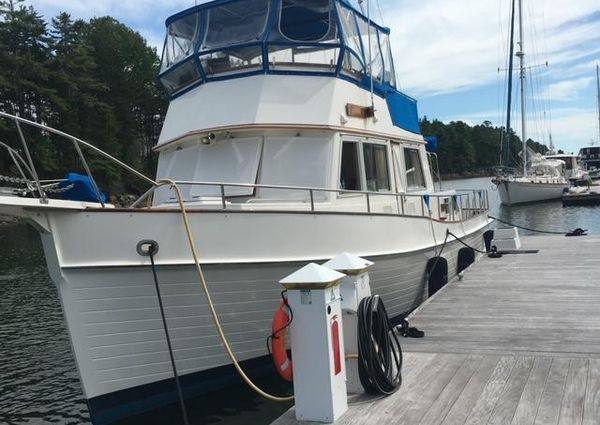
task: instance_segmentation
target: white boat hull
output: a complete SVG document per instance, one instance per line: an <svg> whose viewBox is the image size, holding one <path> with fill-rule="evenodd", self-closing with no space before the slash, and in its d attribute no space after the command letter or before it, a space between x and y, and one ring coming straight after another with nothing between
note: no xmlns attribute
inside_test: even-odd
<svg viewBox="0 0 600 425"><path fill-rule="evenodd" d="M540 202L558 199L561 199L564 189L569 186L564 183L554 184L556 183L536 183L521 181L507 180L503 180L496 183L502 205L511 205L535 202Z"/></svg>
<svg viewBox="0 0 600 425"><path fill-rule="evenodd" d="M66 212L58 211L32 215L41 234L50 274L58 288L85 394L94 424L110 423L125 414L134 414L175 400L170 362L148 258L137 255L136 246L141 239L158 241L157 269L178 370L190 395L218 387L215 371L231 373L230 362L218 337L194 268L179 211L85 210ZM270 335L271 320L281 298L279 280L309 261L324 261L343 251L369 258L375 262L371 276L373 292L381 295L391 316L396 316L417 306L427 295L425 268L428 259L434 256L434 246L442 244L447 228L477 249L483 246L482 234L489 220L483 213L461 222L434 221L424 217L323 213L231 212L204 212L191 213L192 224L209 286L227 336L240 360L249 361L266 356L266 338ZM464 246L452 240L443 251L449 266L449 277L455 276L457 251Z"/></svg>

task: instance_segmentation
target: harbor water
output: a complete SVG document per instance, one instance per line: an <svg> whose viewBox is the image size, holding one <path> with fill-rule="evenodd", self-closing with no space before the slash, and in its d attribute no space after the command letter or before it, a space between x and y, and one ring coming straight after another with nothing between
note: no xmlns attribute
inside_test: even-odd
<svg viewBox="0 0 600 425"><path fill-rule="evenodd" d="M39 237L36 231L24 224L0 226L0 372L0 424L89 424L89 418L79 382L56 291L48 275ZM590 234L600 234L600 207L562 207L561 201L510 207L500 207L498 195L493 189L490 177L443 182L443 189L488 189L492 216L527 227L552 232L563 232L576 228L588 229ZM188 401L191 423L196 424L268 424L289 408L290 404L276 404L262 400L241 383L239 386ZM126 423L131 425L181 424L177 405ZM285 391L287 387L276 376L260 382L273 391Z"/></svg>

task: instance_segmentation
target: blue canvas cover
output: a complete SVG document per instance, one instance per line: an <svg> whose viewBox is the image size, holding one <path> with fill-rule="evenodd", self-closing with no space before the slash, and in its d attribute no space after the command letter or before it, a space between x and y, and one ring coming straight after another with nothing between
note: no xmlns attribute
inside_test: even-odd
<svg viewBox="0 0 600 425"><path fill-rule="evenodd" d="M88 176L75 173L68 173L65 177L65 181L61 182L60 187L64 188L70 185L74 187L62 193L62 199L67 200L89 202L98 202L98 197L94 188L92 181ZM100 194L102 198L102 202L107 203L109 202L109 194L101 191Z"/></svg>
<svg viewBox="0 0 600 425"><path fill-rule="evenodd" d="M424 138L427 143L426 149L430 152L436 153L438 149L438 138L435 136L425 136Z"/></svg>
<svg viewBox="0 0 600 425"><path fill-rule="evenodd" d="M385 95L392 121L394 125L413 133L419 134L421 133L419 121L418 117L417 104L416 100L397 91L393 91L389 90Z"/></svg>

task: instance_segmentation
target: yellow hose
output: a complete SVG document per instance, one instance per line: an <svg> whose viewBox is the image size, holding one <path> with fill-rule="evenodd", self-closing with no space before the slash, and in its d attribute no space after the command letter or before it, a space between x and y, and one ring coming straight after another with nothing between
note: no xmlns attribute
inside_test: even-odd
<svg viewBox="0 0 600 425"><path fill-rule="evenodd" d="M200 264L199 257L195 244L182 194L176 182L170 179L163 179L157 182L158 186L165 185L169 185L175 190L181 211L185 229L198 274L208 302L214 321L222 342L234 366L242 378L247 384L252 389L261 396L269 400L277 402L288 402L293 400L294 396L283 397L275 396L264 391L255 384L252 381L246 374L241 367L227 340L223 330L208 288L202 268Z"/></svg>

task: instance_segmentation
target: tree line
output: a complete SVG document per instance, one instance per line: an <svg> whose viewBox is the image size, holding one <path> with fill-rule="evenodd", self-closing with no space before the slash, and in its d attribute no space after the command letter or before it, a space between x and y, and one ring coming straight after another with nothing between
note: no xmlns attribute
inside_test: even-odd
<svg viewBox="0 0 600 425"><path fill-rule="evenodd" d="M167 97L158 80L160 61L157 51L138 33L111 17L102 17L85 20L73 19L68 13L62 13L47 22L33 7L24 5L22 0L0 0L0 110L56 128L89 142L149 176L155 175L156 157L152 150L158 139L167 105ZM421 120L422 134L438 136L440 165L442 174L489 173L499 162L499 150L503 129L492 126L489 121L472 127L461 121L445 123L425 117ZM84 171L72 144L67 140L24 127L25 136L41 178L54 178L70 171ZM138 192L146 188L142 182L99 156L86 152L86 158L100 184L117 192ZM22 149L14 122L0 119L0 140L18 150ZM17 175L17 169L4 151L0 156L0 175ZM523 144L511 130L511 158L517 158ZM542 154L548 148L532 141L530 146Z"/></svg>
<svg viewBox="0 0 600 425"><path fill-rule="evenodd" d="M156 159L151 150L157 141L167 103L165 95L157 80L159 59L155 48L149 46L141 35L111 17L94 18L88 21L72 19L68 13L62 13L47 22L32 6L25 6L21 0L0 1L0 110L59 129L91 143L148 175L154 174ZM82 169L73 146L69 141L23 127L28 145L41 178L54 177ZM136 191L140 189L140 181L94 154L84 152L96 179L104 184L121 191ZM21 147L14 122L0 119L0 140L17 149ZM3 152L0 156L0 173L16 175L10 156Z"/></svg>
<svg viewBox="0 0 600 425"><path fill-rule="evenodd" d="M491 175L497 166L515 167L519 165L523 143L511 128L510 133L509 162L501 165L500 150L503 140L506 147L506 133L504 127L493 126L490 121L485 121L479 125L471 126L461 121L453 121L449 123L444 123L436 119L430 120L425 116L420 121L422 133L428 136L436 136L438 140L438 155L441 174L449 176L482 175ZM538 142L528 139L527 147L543 155L549 150L547 146Z"/></svg>

